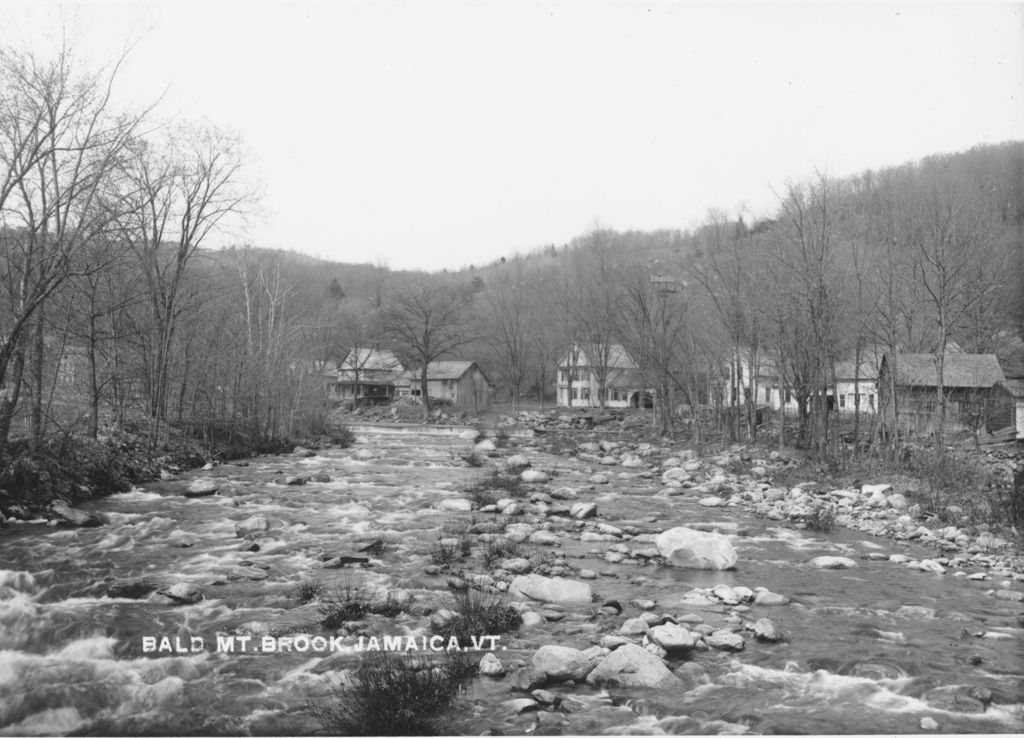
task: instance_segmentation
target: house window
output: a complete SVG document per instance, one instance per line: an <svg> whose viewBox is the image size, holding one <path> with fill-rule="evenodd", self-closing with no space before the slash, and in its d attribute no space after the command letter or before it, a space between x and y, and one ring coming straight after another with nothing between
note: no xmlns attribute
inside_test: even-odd
<svg viewBox="0 0 1024 738"><path fill-rule="evenodd" d="M565 369L561 369L559 373L561 383L569 383L569 371Z"/></svg>
<svg viewBox="0 0 1024 738"><path fill-rule="evenodd" d="M765 400L766 404L771 402L771 388L766 387L764 390Z"/></svg>
<svg viewBox="0 0 1024 738"><path fill-rule="evenodd" d="M573 400L578 400L579 398L579 388L577 387L573 387L572 392L572 396Z"/></svg>
<svg viewBox="0 0 1024 738"><path fill-rule="evenodd" d="M586 400L590 399L590 387L582 387L581 390L581 399Z"/></svg>
<svg viewBox="0 0 1024 738"><path fill-rule="evenodd" d="M846 395L839 395L839 407L842 409L846 407Z"/></svg>
<svg viewBox="0 0 1024 738"><path fill-rule="evenodd" d="M788 388L785 391L785 402L788 404L792 401L791 392Z"/></svg>
<svg viewBox="0 0 1024 738"><path fill-rule="evenodd" d="M868 394L868 403L871 410L875 410L875 395L873 394Z"/></svg>
<svg viewBox="0 0 1024 738"><path fill-rule="evenodd" d="M584 381L584 370L581 368L575 368L574 371L574 381Z"/></svg>

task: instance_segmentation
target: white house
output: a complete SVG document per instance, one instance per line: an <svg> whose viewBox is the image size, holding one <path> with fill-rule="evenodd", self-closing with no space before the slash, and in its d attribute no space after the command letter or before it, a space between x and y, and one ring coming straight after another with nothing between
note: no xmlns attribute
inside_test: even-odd
<svg viewBox="0 0 1024 738"><path fill-rule="evenodd" d="M742 405L752 393L756 405L778 410L784 406L787 412L797 413L799 409L795 393L791 387L784 387L779 377L776 361L763 353L759 356L752 372L749 357L739 355L730 362L726 373L727 379L723 396L726 405ZM859 373L853 360L840 362L835 366L836 378L835 387L828 387L826 394L831 408L841 413L853 413L859 406L861 413L872 414L878 411L878 375L882 353L873 349L862 351ZM733 396L737 387L739 391L734 400Z"/></svg>
<svg viewBox="0 0 1024 738"><path fill-rule="evenodd" d="M390 351L373 348L354 348L348 352L340 366L327 368L325 372L328 378L329 399L336 401L353 401L362 403L385 402L394 396L395 386L404 368L395 355Z"/></svg>
<svg viewBox="0 0 1024 738"><path fill-rule="evenodd" d="M602 353L608 358L603 362L591 360L582 346L576 344L562 356L558 363L556 386L557 405L561 407L601 407L602 375L604 379L605 407L619 408L638 407L652 407L654 392L647 383L639 366L620 344L609 344L604 347L591 347L592 354Z"/></svg>

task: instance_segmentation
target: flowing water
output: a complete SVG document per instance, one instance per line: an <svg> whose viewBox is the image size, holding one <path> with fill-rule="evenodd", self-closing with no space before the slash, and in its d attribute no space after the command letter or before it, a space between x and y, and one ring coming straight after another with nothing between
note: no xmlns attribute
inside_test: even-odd
<svg viewBox="0 0 1024 738"><path fill-rule="evenodd" d="M436 607L447 604L446 577L424 574L431 546L452 514L433 507L482 473L454 460L470 443L452 436L381 432L367 436L376 459L356 461L352 449L331 449L309 458L268 457L211 471L223 486L218 496L190 499L181 496L185 481L160 482L90 503L85 508L108 515L109 524L91 529L25 524L0 531L0 734L313 734L323 731L309 704L358 654L217 650L218 635L321 634L316 603L303 604L298 584L314 579L329 589L357 579L367 587L408 589ZM508 680L476 679L446 727L453 733L809 733L919 733L921 718L932 717L945 732L1024 733L1024 655L1019 604L991 596L999 581L981 582L923 572L887 561L861 558L873 552L933 556L935 551L846 531L820 535L754 517L735 508L701 508L692 498L659 496L660 484L623 469L610 484L580 496L597 502L600 521L653 533L679 525L722 522L738 550L739 565L722 573L604 562L610 542L583 542L567 536L557 551L572 565L601 573L591 584L601 601L615 599L626 607L621 617L601 614L597 606L567 608L563 619L503 637L500 659L526 661L544 643L586 648L639 612L626 603L639 597L657 601L657 612L694 612L677 604L686 590L718 584L762 586L793 599L789 606L750 606L743 619L771 618L788 638L783 643L759 643L748 632L742 652L701 651L688 658L703 667L673 690L623 690L564 684L550 689L583 705L577 712L515 714L504 702L515 696ZM550 486L584 487L592 469L580 461L525 447L532 464L557 474ZM427 618L406 614L368 620L366 634L423 635ZM376 537L387 543L366 568L324 569L323 560L349 553ZM259 551L248 551L233 526L256 514L272 523ZM192 582L206 595L194 604L178 604L154 590L176 582ZM823 553L858 559L856 569L820 571L806 562ZM322 471L333 481L287 487L271 482L282 474L310 475ZM695 610L712 625L726 618L726 607L709 605ZM157 651L148 651L144 636L156 639Z"/></svg>

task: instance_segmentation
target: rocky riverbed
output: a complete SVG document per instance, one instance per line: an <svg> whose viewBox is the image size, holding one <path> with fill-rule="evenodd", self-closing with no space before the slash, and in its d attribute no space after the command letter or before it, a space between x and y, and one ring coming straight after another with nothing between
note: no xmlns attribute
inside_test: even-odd
<svg viewBox="0 0 1024 738"><path fill-rule="evenodd" d="M1024 663L1021 658L1024 572L1008 541L991 531L925 524L898 484L831 489L824 485L775 486L791 462L777 453L757 459L741 447L702 457L684 448L591 440L556 455L541 439L478 442L471 431L463 435L366 434L350 449L305 450L170 478L62 512L62 524L16 522L0 535L0 734L195 732L309 734L323 730L312 708L374 648L429 650L430 639L449 631L475 596L513 609L512 628L466 645L479 668L445 727L452 733L770 733L1021 732L1024 728ZM807 529L817 511L826 511L838 525L831 533Z"/></svg>

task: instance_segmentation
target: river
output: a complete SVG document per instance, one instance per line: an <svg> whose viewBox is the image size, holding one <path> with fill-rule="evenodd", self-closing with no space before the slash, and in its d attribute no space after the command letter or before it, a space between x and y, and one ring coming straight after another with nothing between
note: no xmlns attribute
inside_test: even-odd
<svg viewBox="0 0 1024 738"><path fill-rule="evenodd" d="M446 577L424 573L441 527L461 514L435 509L483 472L457 460L472 444L453 435L368 433L353 449L326 449L311 457L264 457L147 485L86 504L83 509L106 514L109 524L88 529L19 524L0 531L0 735L217 734L309 735L323 731L309 705L333 678L332 669L354 663L352 654L217 649L219 635L330 635L319 626L316 602L303 602L300 584L313 581L321 594L355 579L366 588L402 588L433 607L449 605ZM505 703L514 696L508 679L476 678L447 726L452 733L824 733L921 733L921 718L932 718L943 732L1024 733L1024 655L1019 604L991 596L999 581L975 581L908 568L873 554L901 553L918 559L936 555L922 546L848 531L813 533L732 508L702 508L692 497L662 495L658 477L640 478L641 469L606 469L612 483L592 488L586 480L597 467L576 458L554 455L525 440L516 451L555 477L545 488L568 485L598 505L599 521L653 535L673 526L720 523L736 547L740 563L731 571L700 571L605 560L611 541L586 541L562 533L558 547L529 546L562 558L567 568L596 570L594 605L566 607L560 619L504 636L499 657L513 665L544 644L590 647L641 611L627 604L637 598L655 600L658 612L686 614L679 601L687 590L723 585L766 588L792 599L791 605L741 607L731 619L770 618L787 636L782 643L763 643L746 634L744 651L697 651L686 659L700 665L699 678L670 691L605 689L568 684L550 688L583 704L577 712L517 713ZM369 617L364 632L425 635L428 619L414 611L393 618ZM264 516L271 524L257 551L236 535L235 524L255 516ZM190 604L177 602L155 591L180 581L194 584L205 598ZM196 476L213 477L222 487L216 497L183 498L186 483ZM858 568L825 571L809 565L810 558L827 554L854 558ZM272 481L282 476L322 473L332 480L288 487ZM337 555L370 556L369 565L325 569L324 561ZM729 607L695 608L708 623L726 622ZM624 605L621 616L597 609L609 599ZM373 539L384 544L371 555L358 550ZM355 459L358 450L369 450L374 458ZM500 516L474 513L478 521Z"/></svg>

